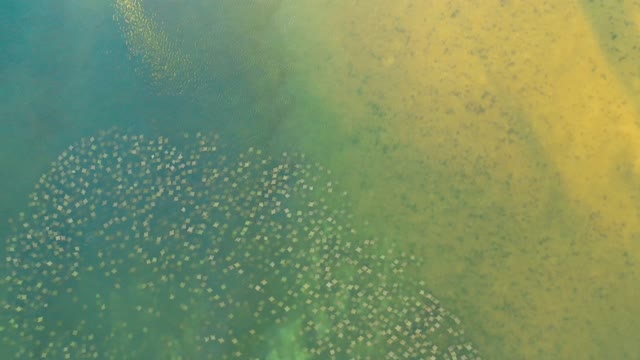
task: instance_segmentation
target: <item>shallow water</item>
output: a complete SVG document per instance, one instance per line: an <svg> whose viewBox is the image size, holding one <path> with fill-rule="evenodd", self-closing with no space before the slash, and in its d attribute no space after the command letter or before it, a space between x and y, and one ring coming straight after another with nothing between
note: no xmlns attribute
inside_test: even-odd
<svg viewBox="0 0 640 360"><path fill-rule="evenodd" d="M66 147L84 137L115 127L155 136L198 131L219 133L231 147L257 146L269 153L300 150L332 171L332 176L349 194L354 220L366 232L424 258L419 274L432 293L463 321L467 335L486 359L633 359L640 346L632 335L638 332L638 257L640 253L638 213L638 83L634 47L640 9L631 5L605 5L576 1L533 5L525 1L494 1L477 3L398 1L286 1L188 1L114 0L48 2L38 0L0 4L0 81L0 168L0 218L17 218L38 179ZM3 239L9 233L6 220L0 226Z"/></svg>

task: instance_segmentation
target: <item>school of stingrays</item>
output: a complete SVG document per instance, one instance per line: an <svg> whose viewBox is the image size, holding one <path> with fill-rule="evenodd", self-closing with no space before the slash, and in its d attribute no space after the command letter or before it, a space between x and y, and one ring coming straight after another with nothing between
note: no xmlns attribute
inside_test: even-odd
<svg viewBox="0 0 640 360"><path fill-rule="evenodd" d="M218 137L200 134L178 136L173 140L112 130L82 139L66 149L40 178L23 213L12 221L12 232L6 240L2 263L0 345L17 359L480 359L479 353L466 338L461 322L428 291L426 285L408 274L407 268L418 259L398 251L386 250L358 232L348 211L348 194L339 191L328 170L299 154L268 155L253 147L239 151L233 146L224 146Z"/></svg>

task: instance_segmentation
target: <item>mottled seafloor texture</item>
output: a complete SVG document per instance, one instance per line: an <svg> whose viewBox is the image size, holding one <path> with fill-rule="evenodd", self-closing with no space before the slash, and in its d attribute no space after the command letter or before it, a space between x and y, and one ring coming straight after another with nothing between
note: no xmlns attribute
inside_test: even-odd
<svg viewBox="0 0 640 360"><path fill-rule="evenodd" d="M6 355L22 359L479 359L479 354L465 338L459 319L442 307L423 284L404 272L417 258L374 247L374 241L361 237L351 224L348 209L330 205L329 198L338 198L346 205L347 195L336 190L327 170L294 153L272 158L253 148L240 152L222 146L217 138L196 134L175 139L146 137L113 130L83 139L63 152L39 180L27 209L13 224L2 266L2 286L8 291L1 300L0 345Z"/></svg>
<svg viewBox="0 0 640 360"><path fill-rule="evenodd" d="M531 360L601 359L636 360L640 351L640 303L640 110L640 78L639 73L640 3L575 0L416 1L258 0L0 0L0 241L1 269L6 275L0 287L0 299L42 293L45 282L22 294L14 281L34 282L26 274L55 278L47 268L3 267L8 256L37 264L43 247L18 254L17 237L41 235L30 243L40 244L53 220L31 215L57 197L35 201L36 207L27 207L28 195L43 173L54 174L49 164L71 144L113 127L154 139L166 135L177 149L194 145L175 134L216 133L229 145L222 154L233 160L252 146L272 155L285 151L306 153L306 163L319 162L332 171L323 182L337 184L333 200L326 196L327 207L345 211L358 234L342 235L376 258L383 254L407 263L404 275L392 274L389 259L371 272L398 278L399 294L419 294L418 281L463 321L466 336L486 359ZM103 251L104 271L116 266L118 272L105 280L76 269L78 278L68 282L79 303L105 301L104 326L122 338L110 342L137 344L156 354L178 357L181 329L199 324L168 306L147 330L149 344L127 337L127 330L153 320L153 312L128 311L130 297L140 305L162 298L137 289L135 280L157 274L141 270L129 277L131 292L98 284L120 278L126 259ZM39 323L56 333L37 337L42 341L62 342L61 327L80 327L81 306L47 308L48 318L13 300L10 312L0 310L2 338L23 340L21 345L0 346L0 360L14 358ZM292 320L264 331L272 340L263 356L284 359L300 355L297 332L303 324ZM181 225L188 216L170 206L157 206L146 213ZM144 237L143 225L124 224L105 228ZM69 228L85 230L93 225L74 216ZM50 314L67 314L67 324L56 325ZM105 243L104 236L94 232L83 241ZM107 222L112 216L99 205L95 215ZM74 255L65 248L64 257L55 261L71 262ZM171 223L149 229L167 234ZM287 204L305 211L303 199ZM422 260L417 263L401 255L402 250ZM176 284L173 299L186 299ZM6 322L12 318L22 321L17 329ZM467 343L447 337L440 343ZM203 297L192 296L195 303L207 304ZM386 254L386 246L395 246L394 255ZM186 312L203 313L195 304ZM373 237L379 240L374 245L362 243ZM314 313L316 323L329 323ZM125 241L114 235L109 244ZM282 281L269 279L265 288ZM38 303L29 296L21 302ZM52 287L65 288L61 280Z"/></svg>

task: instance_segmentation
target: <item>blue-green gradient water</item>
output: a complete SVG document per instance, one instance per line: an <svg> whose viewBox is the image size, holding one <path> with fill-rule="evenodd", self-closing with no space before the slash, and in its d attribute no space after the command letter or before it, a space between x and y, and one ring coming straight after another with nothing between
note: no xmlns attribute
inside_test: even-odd
<svg viewBox="0 0 640 360"><path fill-rule="evenodd" d="M250 74L233 71L229 77L211 84L201 96L215 98L215 93L234 90L233 106L206 101L198 102L186 96L164 96L143 73L138 75L135 70L141 66L141 59L132 57L126 45L119 25L113 18L115 14L114 3L110 1L77 2L73 1L56 3L34 1L29 3L17 2L3 2L3 26L2 87L2 163L14 170L3 173L2 213L5 218L15 213L16 205L21 203L47 165L64 147L81 137L115 126L131 129L165 134L196 129L222 132L230 128L250 128L256 111L250 83L245 80ZM215 76L224 77L227 69L211 69Z"/></svg>
<svg viewBox="0 0 640 360"><path fill-rule="evenodd" d="M296 151L295 147L276 142L278 129L295 102L318 108L297 94L286 74L288 65L277 49L279 39L262 35L278 8L278 2L190 4L187 9L203 11L185 35L181 3L119 1L5 3L2 9L3 25L1 166L3 170L1 201L3 249L0 332L2 358L105 359L274 359L424 358L428 353L440 359L479 356L460 325L460 320L440 305L420 278L406 273L419 259L400 252L386 252L350 222L349 202L326 169L312 159L296 155L275 155L274 149ZM178 41L197 32L195 42ZM202 134L215 134L224 139L219 142Z"/></svg>
<svg viewBox="0 0 640 360"><path fill-rule="evenodd" d="M640 9L637 4L573 0L535 4L527 0L468 2L397 0L344 1L324 0L10 0L0 2L0 345L0 358L220 359L395 359L452 358L523 359L636 359L640 289L639 154L640 148L637 49Z"/></svg>

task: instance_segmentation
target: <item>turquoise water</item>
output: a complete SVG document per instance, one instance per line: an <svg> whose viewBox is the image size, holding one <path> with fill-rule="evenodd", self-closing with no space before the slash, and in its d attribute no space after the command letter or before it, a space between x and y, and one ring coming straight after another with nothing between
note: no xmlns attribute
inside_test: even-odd
<svg viewBox="0 0 640 360"><path fill-rule="evenodd" d="M3 218L15 215L39 175L62 149L80 137L113 126L127 126L144 129L149 126L150 120L167 113L158 109L174 108L148 92L140 78L136 77L128 63L128 52L121 39L118 29L112 24L107 3L103 4L101 11L92 11L74 16L71 4L54 4L44 1L27 2L3 2L2 14L7 20L7 41L3 41L2 74L3 81L0 111L2 119L1 161L3 168L9 169L2 178L1 214Z"/></svg>
<svg viewBox="0 0 640 360"><path fill-rule="evenodd" d="M148 80L135 72L137 59L132 59L123 39L119 26L113 19L114 14L113 3L109 1L93 1L89 3L70 1L54 4L46 1L20 2L11 1L2 3L3 33L1 65L2 81L0 115L2 122L0 161L3 169L11 169L3 173L0 187L4 190L0 196L0 213L5 219L19 210L38 176L64 147L80 138L114 126L153 133L165 134L196 129L223 132L230 128L243 126L241 119L253 118L251 99L237 96L234 106L219 106L195 102L187 97L158 95ZM249 87L240 76L230 80L236 88ZM212 93L221 90L229 84L220 83L206 90Z"/></svg>
<svg viewBox="0 0 640 360"><path fill-rule="evenodd" d="M133 10L143 2L55 2L5 3L0 11L6 23L3 42L0 159L1 177L0 214L4 220L0 233L3 239L0 340L2 358L195 359L295 359L406 358L477 358L478 354L460 326L460 320L440 305L418 278L402 274L419 260L375 246L350 223L349 201L332 188L335 181L321 165L298 155L269 156L276 133L294 98L282 76L277 50L258 51L264 58L245 58L270 44L259 44L241 27L251 23L230 21L214 26L208 36L224 37L224 44L182 59L181 46L166 42L164 30L150 24L153 19ZM145 1L146 9L161 11L180 9ZM222 142L204 140L200 133L221 135ZM234 10L229 4L209 11ZM245 13L256 20L268 14Z"/></svg>

